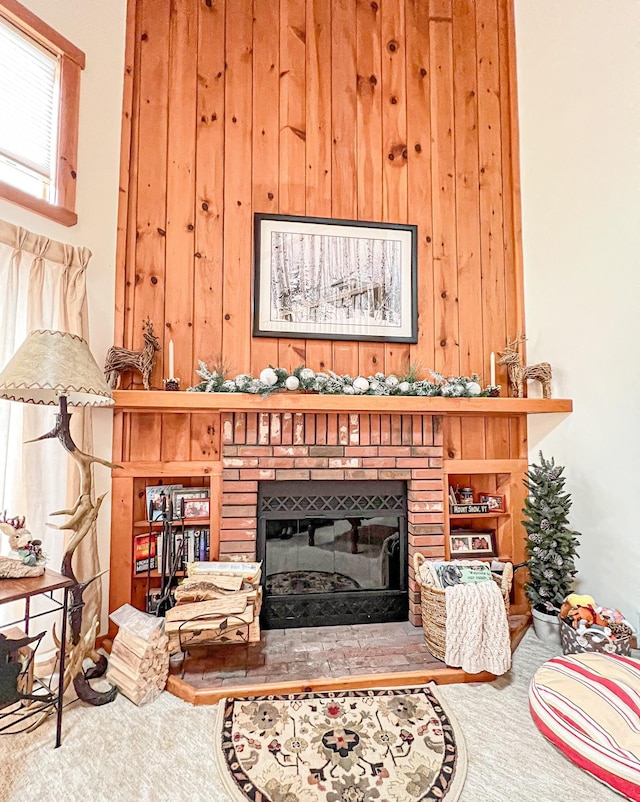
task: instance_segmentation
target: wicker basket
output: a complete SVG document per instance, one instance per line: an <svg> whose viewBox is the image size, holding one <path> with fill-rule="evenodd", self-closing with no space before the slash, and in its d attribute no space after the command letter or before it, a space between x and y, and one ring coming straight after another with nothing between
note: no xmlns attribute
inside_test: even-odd
<svg viewBox="0 0 640 802"><path fill-rule="evenodd" d="M420 569L425 559L418 551L413 558L416 580L420 586L422 621L425 643L431 654L439 660L444 661L446 650L446 594L444 589L422 584L420 577ZM494 580L500 587L505 606L506 614L509 615L509 600L513 576L513 563L507 562L502 574L492 574Z"/></svg>

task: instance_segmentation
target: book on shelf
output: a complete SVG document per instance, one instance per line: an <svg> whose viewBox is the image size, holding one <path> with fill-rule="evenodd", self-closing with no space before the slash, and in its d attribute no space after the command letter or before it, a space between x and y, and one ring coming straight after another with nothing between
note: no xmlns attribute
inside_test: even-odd
<svg viewBox="0 0 640 802"><path fill-rule="evenodd" d="M185 562L188 563L205 560L208 554L209 531L209 527L190 527L184 529L184 535L186 543L185 552Z"/></svg>
<svg viewBox="0 0 640 802"><path fill-rule="evenodd" d="M136 535L134 539L134 569L136 574L143 573L148 570L152 570L158 568L157 555L157 538L155 534L146 534L142 535Z"/></svg>

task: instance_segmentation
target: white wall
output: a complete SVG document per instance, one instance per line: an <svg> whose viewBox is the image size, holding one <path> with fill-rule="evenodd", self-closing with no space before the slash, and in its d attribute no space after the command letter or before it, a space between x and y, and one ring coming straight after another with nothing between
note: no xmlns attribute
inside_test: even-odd
<svg viewBox="0 0 640 802"><path fill-rule="evenodd" d="M93 354L101 366L108 346L113 345L115 265L120 142L126 11L126 0L20 0L23 4L86 53L86 66L81 78L77 197L78 224L70 229L0 199L0 218L56 240L88 247L93 253L88 269L88 293L90 342ZM112 412L97 409L94 413L94 454L110 459L112 444ZM109 564L110 522L110 503L101 508L98 529L101 567L106 569ZM109 470L97 466L95 472L97 494L110 490ZM103 622L106 622L108 578L103 584Z"/></svg>
<svg viewBox="0 0 640 802"><path fill-rule="evenodd" d="M572 526L582 533L579 568L580 590L593 594L598 603L621 608L635 626L640 608L640 366L637 354L640 343L640 59L640 4L635 0L516 0L517 73L519 101L526 312L529 363L548 359L554 368L554 396L574 399L574 413L559 421L539 416L530 419L530 457L535 458L540 448L566 467L567 486L573 495Z"/></svg>

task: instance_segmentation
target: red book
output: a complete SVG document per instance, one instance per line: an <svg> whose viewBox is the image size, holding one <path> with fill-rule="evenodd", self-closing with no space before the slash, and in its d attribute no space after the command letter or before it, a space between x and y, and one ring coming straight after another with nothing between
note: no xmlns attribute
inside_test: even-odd
<svg viewBox="0 0 640 802"><path fill-rule="evenodd" d="M146 535L138 535L134 537L134 569L136 574L145 572L149 569L153 569L157 568L157 540L156 535L144 534Z"/></svg>

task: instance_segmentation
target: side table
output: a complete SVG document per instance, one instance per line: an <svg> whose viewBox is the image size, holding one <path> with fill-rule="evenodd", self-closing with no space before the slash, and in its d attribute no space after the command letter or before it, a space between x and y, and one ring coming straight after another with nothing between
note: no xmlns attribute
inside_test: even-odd
<svg viewBox="0 0 640 802"><path fill-rule="evenodd" d="M73 580L47 569L41 577L13 579L0 579L0 605L12 602L24 602L24 616L1 626L0 631L21 623L28 637L30 624L33 619L62 610L62 621L60 643L60 656L58 670L58 687L55 693L47 686L48 693L43 696L43 703L34 708L27 708L20 716L16 711L0 712L0 734L6 734L6 730L51 706L56 709L56 739L55 748L59 748L61 741L64 683L64 678L69 587L74 584ZM48 608L42 612L31 614L31 598L40 595L48 596L49 601ZM64 590L62 603L55 599L52 592L60 589ZM12 718L9 724L3 725L3 719Z"/></svg>

